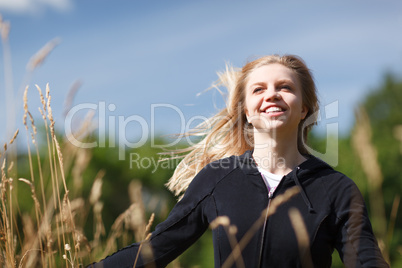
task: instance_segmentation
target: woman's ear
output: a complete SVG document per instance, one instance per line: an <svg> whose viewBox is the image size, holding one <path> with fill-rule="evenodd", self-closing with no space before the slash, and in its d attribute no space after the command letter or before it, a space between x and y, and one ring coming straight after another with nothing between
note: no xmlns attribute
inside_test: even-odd
<svg viewBox="0 0 402 268"><path fill-rule="evenodd" d="M301 116L301 120L304 120L305 119L308 112L308 108L304 105L302 107Z"/></svg>
<svg viewBox="0 0 402 268"><path fill-rule="evenodd" d="M247 122L250 123L249 119L248 110L246 109L244 109L244 112L246 119Z"/></svg>

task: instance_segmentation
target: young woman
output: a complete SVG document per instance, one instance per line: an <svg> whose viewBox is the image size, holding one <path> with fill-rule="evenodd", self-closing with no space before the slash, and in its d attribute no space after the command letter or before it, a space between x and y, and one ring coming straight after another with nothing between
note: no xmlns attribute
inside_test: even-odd
<svg viewBox="0 0 402 268"><path fill-rule="evenodd" d="M151 263L157 267L164 267L192 244L211 226L213 231L215 267L330 267L332 251L337 249L346 267L388 267L382 256L374 236L363 199L357 187L351 179L333 169L322 161L308 154L304 144L311 125L305 126L306 119L315 115L318 110L318 101L314 82L309 70L299 57L288 55L283 56L273 55L260 58L245 65L240 72L230 68L220 76L220 83L226 85L229 91L227 107L196 130L205 135L203 141L184 151L188 153L177 168L168 185L176 194L185 193L164 222L158 225L149 240L152 254L140 254L135 267L143 267ZM140 244L136 243L122 249L93 266L97 267L133 267Z"/></svg>

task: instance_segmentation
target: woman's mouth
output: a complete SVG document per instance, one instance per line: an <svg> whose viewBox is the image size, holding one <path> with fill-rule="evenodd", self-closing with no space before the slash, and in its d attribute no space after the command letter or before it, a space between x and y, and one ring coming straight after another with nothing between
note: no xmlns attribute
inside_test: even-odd
<svg viewBox="0 0 402 268"><path fill-rule="evenodd" d="M285 110L280 107L273 106L275 107L270 107L264 111L262 112L269 113L275 113L282 112Z"/></svg>
<svg viewBox="0 0 402 268"><path fill-rule="evenodd" d="M270 116L278 116L282 115L285 111L285 109L281 107L277 106L271 106L266 109L261 111L261 113L264 113Z"/></svg>

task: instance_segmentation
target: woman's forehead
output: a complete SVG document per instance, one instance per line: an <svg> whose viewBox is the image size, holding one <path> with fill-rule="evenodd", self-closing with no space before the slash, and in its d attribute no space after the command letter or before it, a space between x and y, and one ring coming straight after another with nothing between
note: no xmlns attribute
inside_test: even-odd
<svg viewBox="0 0 402 268"><path fill-rule="evenodd" d="M297 75L294 70L283 65L279 63L271 63L273 64L268 64L260 66L254 69L249 75L246 84L247 87L255 83L264 83L270 81L286 81L292 82L297 85L298 79Z"/></svg>

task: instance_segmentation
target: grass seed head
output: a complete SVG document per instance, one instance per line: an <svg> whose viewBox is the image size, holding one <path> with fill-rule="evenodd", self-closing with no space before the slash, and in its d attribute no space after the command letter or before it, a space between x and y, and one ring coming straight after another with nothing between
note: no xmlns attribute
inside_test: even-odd
<svg viewBox="0 0 402 268"><path fill-rule="evenodd" d="M149 232L154 220L155 216L155 215L156 214L152 213L147 225L145 229L146 234L148 232Z"/></svg>
<svg viewBox="0 0 402 268"><path fill-rule="evenodd" d="M1 36L3 40L7 40L9 35L10 27L10 23L8 21L4 22L2 21L0 25Z"/></svg>
<svg viewBox="0 0 402 268"><path fill-rule="evenodd" d="M9 143L10 145L13 144L13 143L17 137L19 132L19 129L17 129Z"/></svg>
<svg viewBox="0 0 402 268"><path fill-rule="evenodd" d="M217 217L213 222L212 221L210 225L211 229L215 229L221 225L224 226L228 226L230 225L230 221L228 217L226 216L221 216Z"/></svg>
<svg viewBox="0 0 402 268"><path fill-rule="evenodd" d="M49 83L47 83L46 86L46 98L49 99L50 95L50 90Z"/></svg>
<svg viewBox="0 0 402 268"><path fill-rule="evenodd" d="M28 128L27 125L26 121L28 110L28 103L27 99L28 85L25 89L23 97L24 108L23 123L25 125L26 129Z"/></svg>
<svg viewBox="0 0 402 268"><path fill-rule="evenodd" d="M43 63L46 58L50 53L60 42L61 41L57 38L54 39L50 41L46 44L36 53L32 56L28 63L26 67L28 71L32 71Z"/></svg>
<svg viewBox="0 0 402 268"><path fill-rule="evenodd" d="M31 124L33 131L33 132L36 136L37 132L37 131L34 121L32 114L28 111L29 119L30 117Z"/></svg>
<svg viewBox="0 0 402 268"><path fill-rule="evenodd" d="M8 168L8 172L12 172L11 171L14 165L14 161L11 161L11 162Z"/></svg>
<svg viewBox="0 0 402 268"><path fill-rule="evenodd" d="M41 89L38 85L35 84L36 87L39 93L41 102L43 106L43 110L46 111L46 102L44 98L44 96Z"/></svg>
<svg viewBox="0 0 402 268"><path fill-rule="evenodd" d="M97 203L101 195L102 189L102 179L100 178L96 178L93 184L90 194L89 200L90 204L95 205L93 204Z"/></svg>

